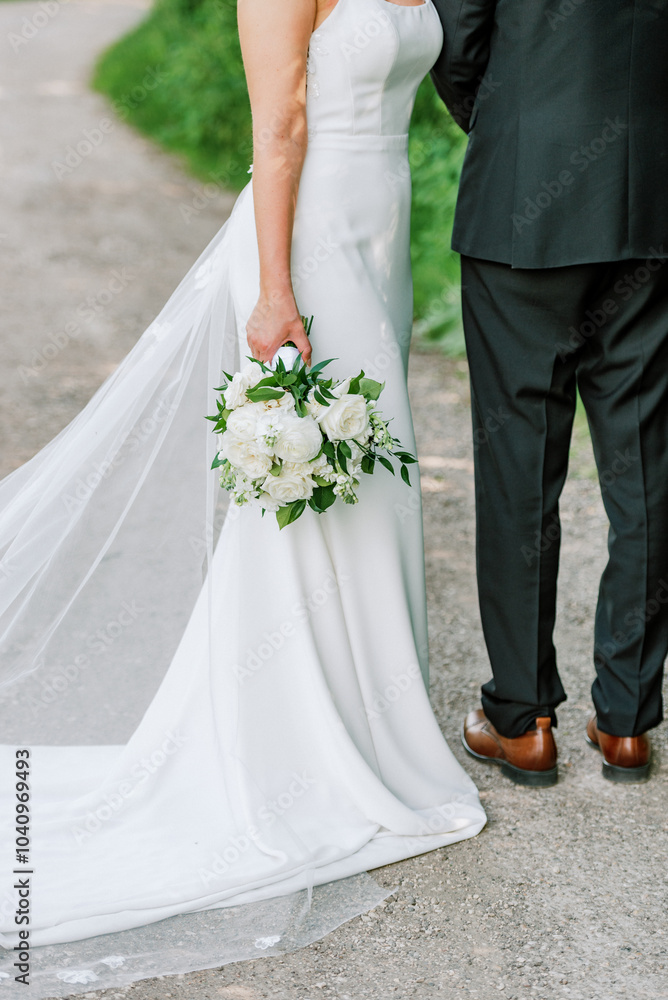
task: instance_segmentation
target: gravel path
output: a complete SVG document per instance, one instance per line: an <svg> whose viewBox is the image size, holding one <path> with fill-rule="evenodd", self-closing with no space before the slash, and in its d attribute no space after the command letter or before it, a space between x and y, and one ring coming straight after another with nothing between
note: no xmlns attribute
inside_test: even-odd
<svg viewBox="0 0 668 1000"><path fill-rule="evenodd" d="M345 925L321 942L281 959L269 958L84 996L248 1000L271 997L299 1000L405 997L552 998L668 998L668 934L666 888L668 782L664 766L666 727L654 733L656 766L648 786L616 787L601 779L599 758L582 741L590 703L592 618L598 575L605 561L605 519L591 471L591 455L585 440L579 441L563 503L564 539L558 632L562 673L571 698L560 713L561 780L553 790L518 789L463 754L457 737L462 715L476 704L478 687L488 671L476 604L471 452L466 364L415 351L411 373L425 503L433 674L432 699L444 733L479 785L490 823L477 839L375 872L375 876L397 892L377 910ZM230 197L206 193L171 160L112 117L103 99L87 90L86 81L97 53L142 17L143 2L69 1L47 17L39 3L0 3L1 220L0 474L20 465L67 423L128 350L225 218ZM90 151L66 171L56 167L82 139L91 143ZM18 44L9 38L33 26L34 36ZM205 205L185 223L183 206Z"/></svg>

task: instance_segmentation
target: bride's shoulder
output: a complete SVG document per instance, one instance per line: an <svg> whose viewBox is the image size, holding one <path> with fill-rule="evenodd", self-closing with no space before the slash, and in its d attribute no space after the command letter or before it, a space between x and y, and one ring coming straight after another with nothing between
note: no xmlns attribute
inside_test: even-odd
<svg viewBox="0 0 668 1000"><path fill-rule="evenodd" d="M337 0L293 0L278 3L274 0L238 0L238 16L240 32L247 31L265 35L269 34L277 47L288 41L292 32L311 34L323 5L335 6ZM290 33L286 39L286 32Z"/></svg>

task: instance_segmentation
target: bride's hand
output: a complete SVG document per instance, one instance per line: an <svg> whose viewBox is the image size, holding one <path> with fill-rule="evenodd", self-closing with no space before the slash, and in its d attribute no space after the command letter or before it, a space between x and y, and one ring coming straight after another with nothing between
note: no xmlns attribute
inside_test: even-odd
<svg viewBox="0 0 668 1000"><path fill-rule="evenodd" d="M246 328L248 342L252 356L265 363L270 363L279 348L289 341L293 342L307 365L311 364L311 346L305 332L302 320L292 294L261 296L249 320Z"/></svg>

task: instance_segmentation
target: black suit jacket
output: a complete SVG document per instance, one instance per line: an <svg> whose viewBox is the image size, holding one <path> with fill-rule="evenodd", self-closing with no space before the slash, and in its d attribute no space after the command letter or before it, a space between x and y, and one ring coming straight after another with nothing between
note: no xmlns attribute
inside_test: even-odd
<svg viewBox="0 0 668 1000"><path fill-rule="evenodd" d="M531 268L668 255L668 0L433 0L444 26L445 46L432 74L437 90L458 123L470 135L462 174L452 244L458 252L523 268Z"/></svg>

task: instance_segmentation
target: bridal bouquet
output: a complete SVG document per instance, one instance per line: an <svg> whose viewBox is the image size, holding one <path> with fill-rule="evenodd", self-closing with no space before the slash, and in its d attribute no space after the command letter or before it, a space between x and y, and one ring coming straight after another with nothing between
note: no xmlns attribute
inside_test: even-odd
<svg viewBox="0 0 668 1000"><path fill-rule="evenodd" d="M273 369L254 359L241 371L232 376L225 373L226 384L215 389L221 393L217 414L206 418L215 422L214 432L221 434L220 449L211 467L221 469L220 483L236 505L255 504L265 511L275 512L280 529L299 518L307 506L318 513L324 512L338 499L350 504L358 503L357 489L361 473L372 474L377 461L394 475L395 471L388 454L398 461L403 480L410 486L408 466L417 460L402 448L375 407L385 385L360 374L337 383L321 374L332 359L306 369L299 354L291 367L287 367L280 354Z"/></svg>

